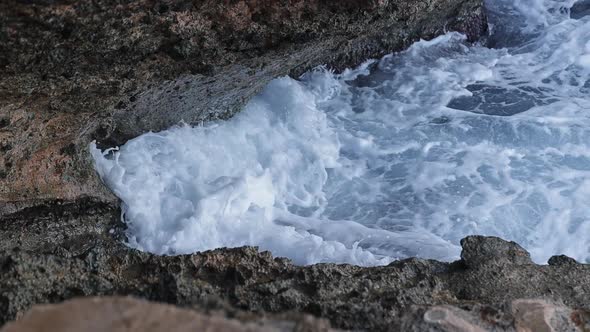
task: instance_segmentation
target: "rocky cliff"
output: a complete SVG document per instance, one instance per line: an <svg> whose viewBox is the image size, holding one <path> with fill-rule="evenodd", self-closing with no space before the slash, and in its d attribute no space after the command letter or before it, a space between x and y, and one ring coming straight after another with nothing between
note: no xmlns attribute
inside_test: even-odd
<svg viewBox="0 0 590 332"><path fill-rule="evenodd" d="M330 325L303 315L322 317L335 328L376 331L482 331L486 330L549 331L586 331L590 325L590 267L563 256L552 257L547 265L536 265L530 259L529 253L517 244L496 238L475 236L463 240L462 260L450 263L419 259L409 259L395 262L387 266L367 268L349 265L321 264L310 266L295 266L285 259L272 257L268 252L259 252L254 248L222 249L191 255L171 257L153 255L132 250L108 237L80 243L70 242L68 247L47 248L50 252L15 248L0 253L0 321L6 321L19 317L34 304L56 302L75 297L102 295L130 295L156 301L174 304L224 318L232 318L245 323L255 321L271 328L280 320L287 324L283 331L292 331L294 325L312 319L308 331L320 331ZM93 306L91 302L76 306L76 311L66 306L53 308L53 317L65 316L70 312L79 312L65 326L85 323L82 317L98 315L117 321L117 316L108 316L114 304L106 300ZM24 328L45 317L34 310L23 318L20 330L8 327L6 331L30 331ZM138 310L146 305L129 303L129 307L118 304L121 312ZM160 312L163 307L154 307L145 312ZM195 313L195 324L202 322ZM139 324L144 320L135 318Z"/></svg>
<svg viewBox="0 0 590 332"><path fill-rule="evenodd" d="M473 41L486 32L487 26L481 0L283 0L183 0L179 1L135 0L8 0L0 2L0 324L19 317L36 304L54 303L80 296L127 295L197 309L200 313L132 300L111 298L74 304L82 312L112 312L114 307L126 306L156 313L168 310L198 322L208 321L202 312L216 311L222 316L212 324L236 326L234 319L281 330L313 331L329 329L325 323L300 313L326 318L334 328L380 330L519 329L588 328L589 267L565 257L555 257L545 266L534 265L520 246L493 238L470 237L464 240L462 260L452 263L413 259L373 268L328 264L300 267L252 248L226 249L179 257L156 256L129 249L124 244L124 226L120 221L119 202L100 181L93 168L87 146L95 139L102 148L116 145L147 131L159 131L182 121L193 124L232 116L273 78L284 75L296 76L322 63L336 70L406 47L419 38L431 38L448 30L462 31ZM5 327L8 331L33 329L42 312L70 312L72 303L32 311L22 323ZM261 315L270 315L270 324Z"/></svg>

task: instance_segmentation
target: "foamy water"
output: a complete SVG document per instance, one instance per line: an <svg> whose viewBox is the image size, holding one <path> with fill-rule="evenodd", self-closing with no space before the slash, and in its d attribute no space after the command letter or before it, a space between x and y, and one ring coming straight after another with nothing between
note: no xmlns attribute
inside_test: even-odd
<svg viewBox="0 0 590 332"><path fill-rule="evenodd" d="M461 34L450 33L430 41L417 42L408 50L336 75L319 68L305 75L299 81L284 77L274 81L235 118L198 127L181 126L159 133L148 133L128 142L117 151L100 151L91 147L101 179L122 199L129 246L160 254L182 254L223 247L254 245L292 259L297 263L344 262L365 265L378 265L411 256L449 260L459 258L459 239L470 234L493 235L516 241L532 252L534 260L543 264L553 254L566 254L582 261L590 261L590 16L569 15L574 1L505 0L488 2L492 33L485 45L468 45Z"/></svg>

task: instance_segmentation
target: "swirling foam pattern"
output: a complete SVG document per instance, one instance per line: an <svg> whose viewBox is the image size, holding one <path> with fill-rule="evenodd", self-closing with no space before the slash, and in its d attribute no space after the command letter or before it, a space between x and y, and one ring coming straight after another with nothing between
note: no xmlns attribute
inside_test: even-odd
<svg viewBox="0 0 590 332"><path fill-rule="evenodd" d="M525 0L488 1L492 32L485 45L468 45L463 35L450 33L430 41L419 41L405 51L336 75L320 68L303 76L299 81L288 78L276 79L239 114L230 120L197 127L182 126L158 133L146 133L117 149L103 152L91 147L100 176L122 201L130 247L161 254L181 254L222 247L253 245L293 259L296 263L343 262L365 265L387 264L394 259L416 256L446 260L456 259L459 254L458 240L469 234L495 235L518 242L530 250L536 262L544 262L553 254L566 254L583 261L590 261L590 16L569 18L573 1Z"/></svg>

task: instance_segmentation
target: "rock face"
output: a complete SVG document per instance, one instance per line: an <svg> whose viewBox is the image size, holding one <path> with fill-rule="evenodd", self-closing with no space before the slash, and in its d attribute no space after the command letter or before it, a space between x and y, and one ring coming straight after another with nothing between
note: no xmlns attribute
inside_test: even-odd
<svg viewBox="0 0 590 332"><path fill-rule="evenodd" d="M0 325L20 317L20 322L6 325L2 331L32 331L39 327L64 326L63 330L86 330L84 320L63 320L87 317L106 329L133 330L123 324L122 319L145 332L164 315L180 329L201 327L212 330L329 331L328 323L305 315L326 318L335 328L376 330L448 331L511 330L519 331L588 330L590 323L590 267L565 256L552 257L547 265L533 265L527 252L516 244L496 238L470 237L463 240L462 260L451 263L414 259L399 261L383 267L365 268L347 265L323 264L301 267L253 248L222 249L198 254L170 257L139 252L125 247L118 200L104 187L93 170L87 146L94 139L103 147L117 145L148 130L158 131L182 121L193 123L230 117L275 76L299 74L322 63L338 70L404 47L419 38L431 38L449 29L465 32L472 41L487 31L481 0L282 0L160 0L8 0L0 2ZM58 303L79 296L129 295L197 310L184 309L125 298L86 299L28 310L38 304ZM204 314L216 311L221 316Z"/></svg>
<svg viewBox="0 0 590 332"><path fill-rule="evenodd" d="M430 260L410 259L395 262L387 266L369 268L347 265L323 264L302 267L293 265L286 259L274 258L267 252L260 253L254 248L221 249L192 255L178 256L157 256L132 250L109 237L96 235L91 242L87 238L49 241L39 237L23 242L31 245L3 249L0 253L0 323L22 316L34 304L59 302L73 297L104 295L128 295L210 311L217 310L236 318L245 312L272 313L300 312L328 319L334 328L377 331L416 330L456 331L471 325L484 330L512 330L527 331L518 326L528 326L530 331L544 331L532 327L545 325L557 330L568 330L562 326L588 326L590 322L590 266L562 257L551 258L551 265L535 265L528 258L528 253L517 244L492 237L469 237L464 240L462 259L450 264ZM34 232L52 232L41 225ZM71 224L75 228L76 220L72 215Z"/></svg>
<svg viewBox="0 0 590 332"><path fill-rule="evenodd" d="M449 29L465 32L472 42L488 30L481 0L176 0L6 0L0 2L0 324L23 316L33 305L59 302L81 296L129 295L194 309L202 313L124 298L91 299L35 309L19 323L5 326L7 331L33 330L38 322L72 312L87 313L94 309L115 320L98 322L116 324L115 308L143 311L156 318L164 311L184 322L218 328L314 331L330 329L326 323L303 314L325 317L335 328L408 331L495 330L541 331L589 328L590 267L563 256L553 257L546 266L535 265L521 246L495 238L471 237L464 239L462 259L452 264L414 258L375 268L328 264L300 267L252 248L224 249L178 257L156 256L126 248L117 199L103 186L93 169L87 145L95 139L101 147L117 145L144 132L161 130L183 121L193 123L231 117L273 78L284 75L296 76L322 63L337 70L404 48L419 38L431 38ZM222 312L220 317L203 316L210 311ZM241 326L227 316L248 324ZM267 319L255 313L271 315Z"/></svg>
<svg viewBox="0 0 590 332"><path fill-rule="evenodd" d="M377 57L403 48L419 38L431 38L449 29L463 31L473 40L487 31L487 26L481 0L408 0L398 1L376 0L222 0L98 0L92 1L54 0L5 0L0 3L0 218L30 207L54 206L57 201L72 204L117 204L117 200L102 184L94 172L87 145L94 139L103 147L120 144L147 131L160 131L182 121L192 123L230 117L273 78L288 74L296 76L313 67L324 64L337 69L355 65L370 57Z"/></svg>

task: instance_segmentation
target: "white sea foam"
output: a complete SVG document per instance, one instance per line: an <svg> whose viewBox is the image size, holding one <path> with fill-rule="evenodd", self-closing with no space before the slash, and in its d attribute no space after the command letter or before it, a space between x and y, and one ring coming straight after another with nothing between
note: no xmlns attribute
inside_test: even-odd
<svg viewBox="0 0 590 332"><path fill-rule="evenodd" d="M102 152L92 147L97 169L104 181L122 199L130 246L161 254L187 253L222 247L255 245L303 265L319 262L345 262L363 265L387 264L390 260L412 256L450 260L459 257L459 239L470 234L494 235L517 241L531 251L535 260L543 263L550 255L564 253L586 262L590 258L590 18L569 19L568 9L574 1L527 0L522 2L505 0L488 2L494 30L489 42L497 48L467 45L463 36L453 32L430 41L417 42L408 50L336 75L321 69L310 72L299 81L288 78L276 79L235 118L194 128L182 126L159 133L149 133L128 142L117 151Z"/></svg>

